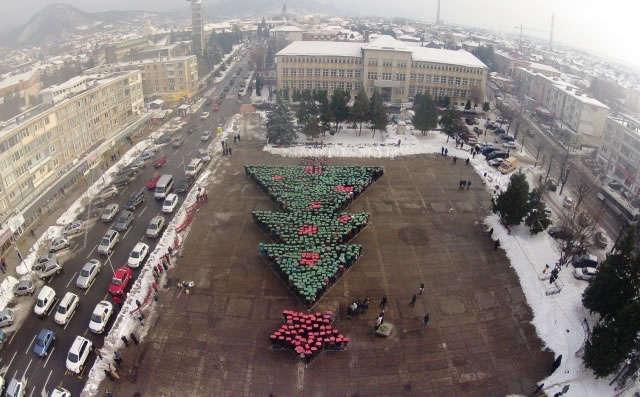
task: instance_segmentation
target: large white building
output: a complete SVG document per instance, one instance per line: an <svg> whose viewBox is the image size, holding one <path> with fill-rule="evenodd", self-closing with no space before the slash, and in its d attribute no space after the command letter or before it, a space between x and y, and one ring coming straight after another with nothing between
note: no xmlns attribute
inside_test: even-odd
<svg viewBox="0 0 640 397"><path fill-rule="evenodd" d="M363 86L369 96L376 90L382 95L384 101L396 103L408 102L418 93L426 93L435 98L449 97L454 104L463 104L468 98L479 104L484 100L487 75L487 67L477 58L469 52L428 48L398 40L390 36L381 36L368 43L354 42L295 41L276 54L278 90L285 95L292 95L294 91L313 90L324 90L331 92L337 88L354 91Z"/></svg>
<svg viewBox="0 0 640 397"><path fill-rule="evenodd" d="M620 182L630 191L636 196L640 194L640 121L628 115L615 114L607 118L602 143L598 152L599 158L604 167L604 171L607 176Z"/></svg>
<svg viewBox="0 0 640 397"><path fill-rule="evenodd" d="M525 68L518 68L515 75L520 87L522 98L529 97L535 101L535 106L546 109L561 129L571 134L575 145L599 146L601 142L606 119L609 113L609 108L599 101L585 94L578 88L556 77L549 77L548 75Z"/></svg>
<svg viewBox="0 0 640 397"><path fill-rule="evenodd" d="M13 219L31 220L38 216L41 206L47 204L47 192L92 150L102 142L108 141L132 123L140 119L144 107L141 75L139 70L107 76L86 76L85 89L72 95L62 96L52 102L0 124L0 223L3 227L0 231L0 245L5 242L7 224Z"/></svg>

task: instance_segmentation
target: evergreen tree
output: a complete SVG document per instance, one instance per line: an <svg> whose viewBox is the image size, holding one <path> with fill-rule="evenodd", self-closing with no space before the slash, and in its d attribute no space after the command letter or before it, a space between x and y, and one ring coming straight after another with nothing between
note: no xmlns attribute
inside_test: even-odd
<svg viewBox="0 0 640 397"><path fill-rule="evenodd" d="M484 102L482 108L483 111L486 112L490 111L490 106L489 102Z"/></svg>
<svg viewBox="0 0 640 397"><path fill-rule="evenodd" d="M465 105L465 110L470 110L471 108L471 101L469 100L468 99Z"/></svg>
<svg viewBox="0 0 640 397"><path fill-rule="evenodd" d="M599 267L596 277L592 280L584 291L582 297L582 302L585 307L591 311L599 313L601 317L606 319L611 318L619 311L638 296L638 288L639 264L637 258L631 258L623 253L610 255L607 258Z"/></svg>
<svg viewBox="0 0 640 397"><path fill-rule="evenodd" d="M375 91L372 96L369 105L369 118L375 136L375 131L380 130L385 130L388 123L388 119L386 111L384 107L383 102L381 97L377 91Z"/></svg>
<svg viewBox="0 0 640 397"><path fill-rule="evenodd" d="M428 131L437 127L438 116L436 111L435 104L432 99L428 94L417 94L414 99L414 114L412 121L415 128L421 131L424 136L427 130Z"/></svg>
<svg viewBox="0 0 640 397"><path fill-rule="evenodd" d="M461 126L460 113L450 106L443 114L440 119L440 124L444 133L447 134L448 137L447 142L449 137L453 137ZM466 129L463 125L462 127Z"/></svg>
<svg viewBox="0 0 640 397"><path fill-rule="evenodd" d="M508 225L518 225L527 214L527 204L529 196L529 186L523 173L517 173L511 176L509 184L506 190L500 194L494 204L494 208L499 215L503 224Z"/></svg>
<svg viewBox="0 0 640 397"><path fill-rule="evenodd" d="M445 97L440 97L438 101L441 107L448 108L450 107L450 98L447 96L443 96Z"/></svg>
<svg viewBox="0 0 640 397"><path fill-rule="evenodd" d="M325 133L331 130L331 123L333 120L333 115L331 111L325 91L325 95L321 98L319 110L320 114L320 121L321 131L324 135Z"/></svg>
<svg viewBox="0 0 640 397"><path fill-rule="evenodd" d="M289 110L285 103L279 98L275 109L271 111L267 114L267 120L266 124L267 130L267 137L268 143L280 145L288 145L296 141L296 134L289 112Z"/></svg>
<svg viewBox="0 0 640 397"><path fill-rule="evenodd" d="M525 223L529 228L531 234L536 234L545 230L550 226L551 222L546 210L546 206L542 198L542 190L538 188L532 190L529 196L528 207L529 212L525 219Z"/></svg>
<svg viewBox="0 0 640 397"><path fill-rule="evenodd" d="M369 101L364 88L360 88L355 98L353 106L350 111L352 118L354 122L358 123L359 127L359 133L361 132L363 123L369 120L368 114L369 110Z"/></svg>
<svg viewBox="0 0 640 397"><path fill-rule="evenodd" d="M616 316L615 319L606 319L602 321L594 327L590 339L586 342L584 355L583 359L586 367L591 368L597 377L605 377L615 372L635 348L637 335L640 330L640 302L633 302L623 308Z"/></svg>
<svg viewBox="0 0 640 397"><path fill-rule="evenodd" d="M261 91L263 86L263 82L262 78L260 74L257 74L255 78L255 88L256 96L260 97L261 95Z"/></svg>
<svg viewBox="0 0 640 397"><path fill-rule="evenodd" d="M348 119L349 115L349 110L347 106L349 99L349 94L345 91L338 88L333 91L331 98L330 105L330 109L332 113L336 128L336 132L338 131L340 124Z"/></svg>

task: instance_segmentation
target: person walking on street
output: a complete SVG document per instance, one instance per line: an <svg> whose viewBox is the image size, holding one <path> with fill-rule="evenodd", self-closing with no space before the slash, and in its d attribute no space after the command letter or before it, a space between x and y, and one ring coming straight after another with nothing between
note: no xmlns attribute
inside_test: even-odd
<svg viewBox="0 0 640 397"><path fill-rule="evenodd" d="M423 295L424 290L425 286L424 283L421 283L418 290L418 295Z"/></svg>
<svg viewBox="0 0 640 397"><path fill-rule="evenodd" d="M6 272L7 267L6 263L6 260L4 256L0 257L0 269L4 275Z"/></svg>
<svg viewBox="0 0 640 397"><path fill-rule="evenodd" d="M417 296L418 295L414 294L413 295L410 302L410 306L414 306L416 302L417 298Z"/></svg>
<svg viewBox="0 0 640 397"><path fill-rule="evenodd" d="M466 187L468 191L471 185L471 181L469 179L466 183Z"/></svg>
<svg viewBox="0 0 640 397"><path fill-rule="evenodd" d="M499 248L500 244L499 240L497 238L494 242L494 250L497 250Z"/></svg>
<svg viewBox="0 0 640 397"><path fill-rule="evenodd" d="M424 327L426 328L429 322L430 318L429 313L426 313L423 318Z"/></svg>
<svg viewBox="0 0 640 397"><path fill-rule="evenodd" d="M441 155L444 155L444 147L441 147Z"/></svg>
<svg viewBox="0 0 640 397"><path fill-rule="evenodd" d="M385 295L384 294L380 302L380 307L383 311L386 307L387 301L387 296Z"/></svg>
<svg viewBox="0 0 640 397"><path fill-rule="evenodd" d="M446 157L448 156L448 148L445 148L444 151L445 158Z"/></svg>
<svg viewBox="0 0 640 397"><path fill-rule="evenodd" d="M228 151L229 156L233 155L232 154L232 148L230 147L229 146Z"/></svg>
<svg viewBox="0 0 640 397"><path fill-rule="evenodd" d="M468 165L469 165L470 160L468 157L465 161L465 164Z"/></svg>
<svg viewBox="0 0 640 397"><path fill-rule="evenodd" d="M457 157L455 156L453 156L453 164L456 164L457 160Z"/></svg>

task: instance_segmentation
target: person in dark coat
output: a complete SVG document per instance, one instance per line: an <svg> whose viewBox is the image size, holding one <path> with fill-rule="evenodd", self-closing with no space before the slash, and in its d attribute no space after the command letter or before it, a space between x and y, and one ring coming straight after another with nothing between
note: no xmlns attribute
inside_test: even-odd
<svg viewBox="0 0 640 397"><path fill-rule="evenodd" d="M387 302L387 297L388 296L384 295L383 296L380 303L380 307L381 309L385 309Z"/></svg>
<svg viewBox="0 0 640 397"><path fill-rule="evenodd" d="M421 283L418 290L418 295L423 295L424 290L425 286L424 283Z"/></svg>
<svg viewBox="0 0 640 397"><path fill-rule="evenodd" d="M427 326L430 320L430 316L429 313L426 313L423 318L423 323L425 327Z"/></svg>
<svg viewBox="0 0 640 397"><path fill-rule="evenodd" d="M416 302L417 298L417 296L418 295L414 294L413 295L410 302L410 306L414 306Z"/></svg>

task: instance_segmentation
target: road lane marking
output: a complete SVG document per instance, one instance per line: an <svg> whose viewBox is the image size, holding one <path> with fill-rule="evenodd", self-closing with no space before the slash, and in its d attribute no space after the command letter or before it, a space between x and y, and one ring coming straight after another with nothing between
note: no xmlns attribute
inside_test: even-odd
<svg viewBox="0 0 640 397"><path fill-rule="evenodd" d="M11 365L15 358L17 354L17 351L15 351L7 366L7 371L8 373L8 369Z"/></svg>
<svg viewBox="0 0 640 397"><path fill-rule="evenodd" d="M31 392L29 393L29 397L32 397L35 390L35 386L36 385L32 386Z"/></svg>
<svg viewBox="0 0 640 397"><path fill-rule="evenodd" d="M28 354L31 349L32 346L36 338L36 336L35 334L31 341L26 350L25 349L25 354Z"/></svg>
<svg viewBox="0 0 640 397"><path fill-rule="evenodd" d="M88 332L88 327L87 329L85 329L84 333L83 331L83 336L86 336Z"/></svg>
<svg viewBox="0 0 640 397"><path fill-rule="evenodd" d="M54 369L51 369L43 385L43 389L41 390L43 391L42 395L47 395L46 390L47 384L52 374L53 370Z"/></svg>
<svg viewBox="0 0 640 397"><path fill-rule="evenodd" d="M130 226L130 229L129 227L123 236L123 239L126 238L127 234L129 233L132 228Z"/></svg>
<svg viewBox="0 0 640 397"><path fill-rule="evenodd" d="M76 277L77 273L78 272L74 272L74 273L67 283L66 286L66 288L70 288L69 287L73 279Z"/></svg>
<svg viewBox="0 0 640 397"><path fill-rule="evenodd" d="M96 250L97 246L96 244L91 251L89 253L86 258L87 258L87 259L91 257L94 251Z"/></svg>
<svg viewBox="0 0 640 397"><path fill-rule="evenodd" d="M51 357L52 357L55 350L55 346L54 346L51 351L52 352L49 352L48 356L45 361L43 365L43 367L44 369L47 365ZM49 377L51 375L50 373ZM48 382L48 377L47 380ZM46 381L45 384L46 386Z"/></svg>
<svg viewBox="0 0 640 397"><path fill-rule="evenodd" d="M12 336L9 341L8 344L11 344L13 340L21 328L18 328L12 335Z"/></svg>
<svg viewBox="0 0 640 397"><path fill-rule="evenodd" d="M23 378L24 377L26 377L26 375L33 361L33 358L31 358L24 372Z"/></svg>
<svg viewBox="0 0 640 397"><path fill-rule="evenodd" d="M138 217L139 218L141 218L144 213L148 207L146 205L139 214Z"/></svg>

